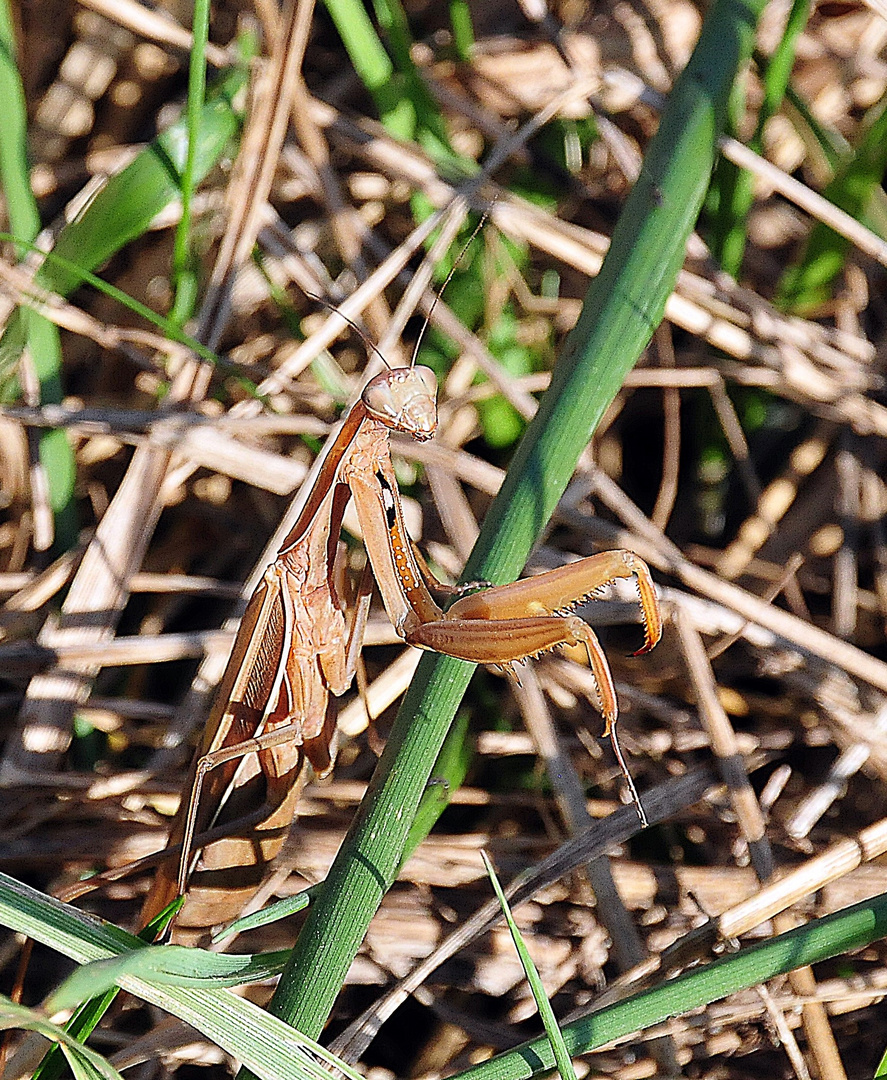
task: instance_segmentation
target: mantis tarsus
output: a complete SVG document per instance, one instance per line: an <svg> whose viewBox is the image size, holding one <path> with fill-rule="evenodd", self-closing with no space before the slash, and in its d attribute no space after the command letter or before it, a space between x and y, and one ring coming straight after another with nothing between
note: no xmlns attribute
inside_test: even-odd
<svg viewBox="0 0 887 1080"><path fill-rule="evenodd" d="M204 846L198 893L185 908L183 925L204 926L230 918L257 886L266 864L282 846L293 814L305 757L320 774L330 769L335 754L334 714L329 697L343 695L353 679L369 598L369 580L363 582L349 625L334 577L336 548L345 508L353 496L371 568L392 624L408 643L459 658L511 670L513 663L561 645L583 644L598 687L602 713L620 765L634 793L615 735L617 704L609 666L595 633L568 609L617 578L635 579L644 623L643 653L653 647L661 635L661 616L647 565L628 550L607 551L508 585L491 587L484 584L443 611L431 594L462 592L434 579L406 532L388 441L391 430L425 441L433 436L437 424L436 379L430 368L416 366L387 370L370 380L329 450L301 514L250 599L191 771L190 799L184 800L171 830L171 857L161 864L143 911L145 922L187 888L192 841L213 823L242 757L254 751L265 782L264 806L245 835L229 837Z"/></svg>

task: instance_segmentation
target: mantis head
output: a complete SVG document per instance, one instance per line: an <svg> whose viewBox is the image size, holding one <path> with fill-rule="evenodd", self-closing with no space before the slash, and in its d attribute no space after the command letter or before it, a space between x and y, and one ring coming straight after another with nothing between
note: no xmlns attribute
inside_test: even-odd
<svg viewBox="0 0 887 1080"><path fill-rule="evenodd" d="M362 395L362 402L370 416L391 429L408 434L420 441L425 441L433 437L437 424L437 381L434 372L426 366L418 366L393 368L378 375L367 384Z"/></svg>

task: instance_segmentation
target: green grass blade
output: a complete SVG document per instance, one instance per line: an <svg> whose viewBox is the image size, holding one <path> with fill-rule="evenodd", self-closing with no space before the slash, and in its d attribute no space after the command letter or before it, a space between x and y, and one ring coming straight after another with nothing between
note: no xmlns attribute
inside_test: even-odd
<svg viewBox="0 0 887 1080"><path fill-rule="evenodd" d="M320 886L315 885L293 896L282 899L260 910L237 919L213 936L212 941L216 944L235 934L239 934L289 918L308 907L316 890Z"/></svg>
<svg viewBox="0 0 887 1080"><path fill-rule="evenodd" d="M47 1020L45 1016L12 1001L0 994L0 1026L3 1030L18 1029L35 1031L57 1044L64 1059L76 1077L86 1080L122 1080L120 1074L103 1058L94 1051L82 1045L65 1030Z"/></svg>
<svg viewBox="0 0 887 1080"><path fill-rule="evenodd" d="M713 247L723 269L737 279L741 270L747 237L748 216L752 208L754 181L750 173L722 159L717 168L720 190L719 211ZM749 142L750 148L761 154L763 150L763 136L765 125L781 108L794 64L798 40L807 23L812 5L810 0L793 0L783 32L773 53L768 59L759 61L763 88L763 99L759 109L755 132Z"/></svg>
<svg viewBox="0 0 887 1080"><path fill-rule="evenodd" d="M180 177L186 163L188 144L185 122L179 122L161 135L122 172L112 177L81 215L60 232L54 250L57 259L46 259L36 276L37 283L66 296L84 279L78 268L93 270L127 243L144 232L159 212L181 196ZM0 386L8 384L25 347L29 346L40 385L41 402L56 403L62 401L61 357L56 326L32 310L20 309L14 313L0 341ZM233 97L246 83L246 67L241 64L221 80L212 98L201 111L200 138L194 142L194 182L207 175L239 128L240 119L232 104ZM73 498L76 470L65 431L52 429L40 435L39 456L48 479L50 503L56 517L57 544L68 548L77 540ZM13 231L24 240L31 240L33 233L12 220Z"/></svg>
<svg viewBox="0 0 887 1080"><path fill-rule="evenodd" d="M450 0L449 7L454 49L457 57L462 62L469 62L471 50L475 42L475 36L470 7L466 0Z"/></svg>
<svg viewBox="0 0 887 1080"><path fill-rule="evenodd" d="M764 95L758 117L753 143L755 149L759 151L762 145L764 127L769 119L775 115L781 107L787 91L791 74L794 67L798 41L808 21L812 5L810 0L793 0L782 34L771 56L764 66L762 79Z"/></svg>
<svg viewBox="0 0 887 1080"><path fill-rule="evenodd" d="M172 126L149 145L124 169L112 177L80 215L60 232L53 250L56 259L46 259L36 276L37 283L65 297L84 280L82 270L91 271L104 263L126 244L144 233L158 214L181 197L180 179L188 153L187 125L183 119ZM240 118L233 105L234 95L246 85L246 68L240 65L223 78L202 110L199 136L195 144L195 179L202 179L216 163L239 129ZM0 384L8 378L24 347L24 314L16 312L0 340ZM44 400L60 400L60 384L55 391L59 396Z"/></svg>
<svg viewBox="0 0 887 1080"><path fill-rule="evenodd" d="M30 175L27 154L27 112L24 91L16 61L16 45L12 15L8 0L0 0L0 99L3 103L3 116L0 125L0 182L6 202L10 227L14 233L28 240L35 239L41 227L39 213L30 185ZM40 433L38 445L39 457L47 479L49 501L55 520L55 539L58 547L68 548L76 542L76 526L74 502L75 470L73 453L65 431L54 430ZM29 311L21 314L21 349L28 348L39 385L41 403L57 403L62 400L61 373L62 358L59 334L55 325L35 312Z"/></svg>
<svg viewBox="0 0 887 1080"><path fill-rule="evenodd" d="M121 978L122 988L184 1020L236 1058L248 1065L255 1075L272 1080L329 1080L328 1066L340 1070L352 1080L360 1080L360 1076L318 1044L310 1040L250 1002L225 989L160 985L135 976ZM0 872L0 924L52 948L80 964L110 958L139 947L139 940L126 932L45 895Z"/></svg>
<svg viewBox="0 0 887 1080"><path fill-rule="evenodd" d="M181 179L192 145L194 183L199 183L217 163L240 129L241 117L234 107L234 97L246 86L246 67L241 65L227 73L220 81L201 111L198 137L190 144L187 118L181 119L155 139L122 171L112 176L79 217L62 230L53 249L55 254L88 270L96 269L125 245L144 233L159 213L181 199ZM80 283L77 277L47 265L38 276L39 282L64 296Z"/></svg>
<svg viewBox="0 0 887 1080"><path fill-rule="evenodd" d="M64 1032L70 1039L78 1044L83 1044L93 1031L118 995L120 990L116 987L83 1003L73 1014L64 1026ZM66 1064L70 1064L69 1056L65 1045L59 1042L51 1048L39 1064L33 1074L32 1080L55 1080L62 1075Z"/></svg>
<svg viewBox="0 0 887 1080"><path fill-rule="evenodd" d="M191 211L192 198L198 182L197 167L197 148L206 89L206 52L209 28L209 0L195 0L192 24L193 41L189 64L189 81L186 116L188 135L186 156L181 176L182 215L175 234L172 275L175 287L175 295L171 317L182 326L193 313L197 296L197 268L192 254L191 239L192 218Z"/></svg>
<svg viewBox="0 0 887 1080"><path fill-rule="evenodd" d="M83 997L89 997L74 1012L64 1027L65 1032L79 1043L83 1043L95 1029L119 993L118 987L109 987L103 991L93 983ZM145 943L152 942L162 934L183 905L184 900L179 898L162 911L140 931L136 940ZM56 1044L44 1057L35 1071L33 1080L54 1080L62 1074L67 1058L62 1047Z"/></svg>
<svg viewBox="0 0 887 1080"><path fill-rule="evenodd" d="M793 119L805 144L813 147L827 169L833 173L839 169L842 163L851 156L852 149L841 133L821 122L803 97L790 85L786 89L785 99L787 104L793 111Z"/></svg>
<svg viewBox="0 0 887 1080"><path fill-rule="evenodd" d="M714 256L724 270L735 278L740 272L746 241L747 216L753 201L753 178L750 173L722 157L716 166L707 200L707 204L711 212L711 232L707 238ZM731 97L729 133L734 133L746 112L746 98L744 85L737 84Z"/></svg>
<svg viewBox="0 0 887 1080"><path fill-rule="evenodd" d="M112 958L95 961L78 969L53 993L49 1006L54 1011L73 1007L92 996L97 996L118 985L122 978L133 976L162 985L177 986L238 986L271 978L280 972L288 955L288 950L262 954L222 954L200 949L173 945L158 945L139 948Z"/></svg>
<svg viewBox="0 0 887 1080"><path fill-rule="evenodd" d="M169 339L185 345L192 350L202 359L215 365L223 366L223 361L215 352L196 339L185 333L173 320L160 315L131 296L68 259L61 258L54 252L48 252L45 256L46 264L54 265L58 272L77 280L78 284L88 284L111 299L158 329ZM37 250L36 246L10 234L0 233L0 241L6 241L24 249ZM39 303L39 296L35 302Z"/></svg>
<svg viewBox="0 0 887 1080"><path fill-rule="evenodd" d="M360 0L326 0L326 5L358 76L374 100L382 123L395 138L411 139L415 128L415 116L409 101L403 97L400 87L395 80L394 66Z"/></svg>
<svg viewBox="0 0 887 1080"><path fill-rule="evenodd" d="M30 239L35 238L41 227L40 218L30 185L27 155L27 113L24 90L17 64L17 46L11 9L8 0L0 0L0 99L4 104L2 123L0 127L0 178L6 203L7 214L13 230Z"/></svg>
<svg viewBox="0 0 887 1080"><path fill-rule="evenodd" d="M426 86L413 60L411 51L414 44L405 13L399 0L373 0L377 18L386 35L394 62L402 83L403 98L409 102L413 120L412 137L440 167L455 167L457 175L468 176L474 168L455 154L450 143L444 118L435 100Z"/></svg>
<svg viewBox="0 0 887 1080"><path fill-rule="evenodd" d="M887 163L887 100L883 100L872 111L865 135L854 153L822 192L826 198L880 235L884 236L884 220L877 208L883 209L883 191L881 186ZM851 246L849 241L821 222L813 226L800 262L786 273L778 289L777 302L784 308L799 314L805 314L816 310L830 300L836 280L843 269Z"/></svg>
<svg viewBox="0 0 887 1080"><path fill-rule="evenodd" d="M502 489L487 514L480 537L465 572L466 578L502 582L516 578L560 497L593 430L659 322L683 260L686 241L694 225L707 185L732 83L750 54L755 23L763 6L762 0L715 0L692 59L675 86L637 182L618 221L609 253L589 290L580 320L555 368L551 386L518 449ZM444 737L473 670L470 664L429 654L422 658L365 798L305 924L271 1007L278 1014L313 1036L321 1030L372 917L398 869L408 831Z"/></svg>
<svg viewBox="0 0 887 1080"><path fill-rule="evenodd" d="M577 1080L571 1057L538 972L527 949L494 869L486 853L482 851L481 855L525 973L542 1020L558 1071L563 1080Z"/></svg>
<svg viewBox="0 0 887 1080"><path fill-rule="evenodd" d="M405 13L398 0L374 0L376 15L387 36L390 53L383 43L359 0L326 0L326 5L358 75L375 102L381 121L392 136L404 141L415 140L443 170L457 178L467 177L476 171L475 163L455 153L450 145L445 120L435 100L427 88L411 56L412 40Z"/></svg>
<svg viewBox="0 0 887 1080"><path fill-rule="evenodd" d="M565 1026L563 1033L569 1052L574 1056L591 1051L615 1039L646 1028L803 966L814 964L865 946L887 935L887 895L883 895L804 925L770 940L757 943L736 953L722 957L703 967L694 969ZM540 1037L457 1075L460 1080L524 1080L554 1067L554 1058L547 1039Z"/></svg>

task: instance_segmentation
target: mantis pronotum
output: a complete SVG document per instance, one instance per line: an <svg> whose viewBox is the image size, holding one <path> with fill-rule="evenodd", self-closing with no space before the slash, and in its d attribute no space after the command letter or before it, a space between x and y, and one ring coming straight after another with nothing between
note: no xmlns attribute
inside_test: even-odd
<svg viewBox="0 0 887 1080"><path fill-rule="evenodd" d="M223 921L258 886L258 876L282 845L292 817L304 758L321 774L331 767L335 751L330 694L341 696L353 679L369 597L369 581L362 585L349 626L334 578L334 557L346 503L353 496L371 568L391 622L407 643L459 658L511 670L513 663L564 644L583 644L597 684L603 717L623 772L631 785L615 736L616 698L607 660L592 629L568 610L601 586L623 577L635 579L644 623L643 653L653 647L661 635L661 618L648 566L628 550L604 552L505 586L480 586L443 612L430 593L455 591L434 579L406 532L388 441L390 431L405 432L422 441L432 438L437 425L436 380L430 368L414 366L388 370L370 380L329 450L303 510L250 599L191 772L190 799L182 802L169 842L178 846L159 868L142 916L147 921L187 887L192 840L212 823L240 759L254 750L267 788L260 820L251 822L247 836L229 837L204 847L199 902L185 907L185 925L202 926Z"/></svg>

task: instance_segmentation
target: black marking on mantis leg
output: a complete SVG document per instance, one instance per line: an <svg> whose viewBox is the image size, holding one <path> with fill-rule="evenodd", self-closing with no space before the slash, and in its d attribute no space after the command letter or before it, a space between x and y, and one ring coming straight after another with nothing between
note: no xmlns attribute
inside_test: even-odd
<svg viewBox="0 0 887 1080"><path fill-rule="evenodd" d="M389 533L391 533L397 528L397 512L394 492L384 474L379 470L375 475L379 483L382 496L382 502L387 522Z"/></svg>

